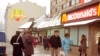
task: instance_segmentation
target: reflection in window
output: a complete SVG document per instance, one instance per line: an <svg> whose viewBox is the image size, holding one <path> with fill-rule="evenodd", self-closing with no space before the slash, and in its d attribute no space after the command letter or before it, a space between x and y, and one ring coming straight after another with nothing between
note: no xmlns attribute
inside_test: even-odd
<svg viewBox="0 0 100 56"><path fill-rule="evenodd" d="M97 32L95 38L96 36L96 44L98 44L98 41L100 36L100 32Z"/></svg>

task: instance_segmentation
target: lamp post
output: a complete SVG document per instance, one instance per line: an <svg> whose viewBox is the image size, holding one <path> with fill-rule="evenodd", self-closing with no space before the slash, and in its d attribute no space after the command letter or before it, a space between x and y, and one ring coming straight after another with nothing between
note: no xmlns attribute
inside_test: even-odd
<svg viewBox="0 0 100 56"><path fill-rule="evenodd" d="M33 25L35 24L34 19L35 18L31 18L27 21L32 22L31 26L27 29L31 32L32 35L33 31L33 28L34 30Z"/></svg>

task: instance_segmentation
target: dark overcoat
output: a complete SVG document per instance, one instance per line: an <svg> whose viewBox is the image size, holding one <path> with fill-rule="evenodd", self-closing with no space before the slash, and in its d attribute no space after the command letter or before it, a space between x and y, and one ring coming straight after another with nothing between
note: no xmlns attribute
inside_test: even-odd
<svg viewBox="0 0 100 56"><path fill-rule="evenodd" d="M19 35L15 35L12 37L10 42L13 47L13 56L23 56L22 51L23 48L24 50L24 46L22 40L22 39L23 38L19 37L18 42L20 44L13 44L16 43L18 36Z"/></svg>

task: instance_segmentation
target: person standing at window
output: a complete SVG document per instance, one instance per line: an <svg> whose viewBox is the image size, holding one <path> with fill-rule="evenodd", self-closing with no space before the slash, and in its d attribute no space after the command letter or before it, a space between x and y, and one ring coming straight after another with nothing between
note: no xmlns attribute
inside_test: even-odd
<svg viewBox="0 0 100 56"><path fill-rule="evenodd" d="M82 38L80 42L81 43L80 50L81 48L80 55L81 56L83 55L81 54L85 54L85 56L87 56L87 51L86 53L87 49L87 40L85 35L83 33Z"/></svg>
<svg viewBox="0 0 100 56"><path fill-rule="evenodd" d="M51 56L58 56L59 52L58 54L59 51L59 48L61 48L61 40L59 35L59 31L57 30L55 30L54 33L55 34L51 36L49 41L49 45L51 48Z"/></svg>

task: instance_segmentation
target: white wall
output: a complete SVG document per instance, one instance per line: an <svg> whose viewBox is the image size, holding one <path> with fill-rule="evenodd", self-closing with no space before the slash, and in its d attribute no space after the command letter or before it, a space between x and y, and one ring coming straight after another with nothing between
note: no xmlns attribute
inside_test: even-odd
<svg viewBox="0 0 100 56"><path fill-rule="evenodd" d="M29 19L30 18L35 18L36 19L45 14L45 9L46 11L45 7L41 7L41 6L35 4L28 1L26 2L18 3L9 7L8 10L7 12L6 10L6 17L5 15L6 19L5 22L6 22L5 26L6 24L6 31L7 39L10 39L12 36L13 34L14 36L15 32L18 28L20 26L26 23ZM10 19L10 15L11 11L13 8L22 9L24 11L25 15L26 16L24 20L16 21L14 20L16 19L12 20Z"/></svg>

